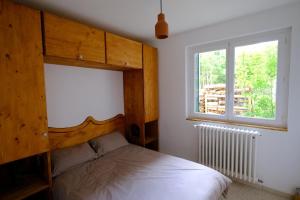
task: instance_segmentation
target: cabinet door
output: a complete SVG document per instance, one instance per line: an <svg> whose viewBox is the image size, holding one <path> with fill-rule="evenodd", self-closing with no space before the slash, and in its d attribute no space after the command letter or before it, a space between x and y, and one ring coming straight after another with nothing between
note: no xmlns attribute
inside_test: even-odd
<svg viewBox="0 0 300 200"><path fill-rule="evenodd" d="M145 122L148 122L153 121L158 119L158 87L158 64L157 49L149 46L147 45L143 45L143 56L144 88L144 95L145 117Z"/></svg>
<svg viewBox="0 0 300 200"><path fill-rule="evenodd" d="M58 57L62 58L71 59L69 65L73 65L72 60L89 61L101 63L105 63L105 47L104 32L101 30L70 20L66 19L53 15L49 13L43 13L44 25L44 37L45 53L46 57Z"/></svg>
<svg viewBox="0 0 300 200"><path fill-rule="evenodd" d="M121 66L132 68L141 69L142 67L142 44L138 42L109 33L106 33L107 64Z"/></svg>
<svg viewBox="0 0 300 200"><path fill-rule="evenodd" d="M0 0L0 71L0 159L0 164L15 160L50 150L47 133L47 121L44 84L44 73L42 49L41 24L39 11L33 10L24 6L18 5L6 0Z"/></svg>

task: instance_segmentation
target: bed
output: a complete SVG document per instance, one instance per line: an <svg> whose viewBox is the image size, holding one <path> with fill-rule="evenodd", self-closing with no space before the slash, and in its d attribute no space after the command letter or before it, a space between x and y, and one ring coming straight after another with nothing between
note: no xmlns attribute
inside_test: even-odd
<svg viewBox="0 0 300 200"><path fill-rule="evenodd" d="M227 190L231 182L227 177L212 169L191 161L150 150L136 145L126 144L94 159L75 165L54 178L53 187L53 195L55 200L130 200L165 200L169 199L201 200L218 200ZM86 142L96 137L104 137L112 132L119 131L124 134L124 118L121 114L113 118L102 122L97 121L90 117L83 123L75 127L67 128L50 128L49 133L51 145L54 150L68 147Z"/></svg>

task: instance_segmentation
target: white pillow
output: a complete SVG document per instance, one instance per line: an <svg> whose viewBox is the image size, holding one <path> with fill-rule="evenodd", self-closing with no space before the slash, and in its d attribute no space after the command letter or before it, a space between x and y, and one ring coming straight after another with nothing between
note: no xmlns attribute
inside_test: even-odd
<svg viewBox="0 0 300 200"><path fill-rule="evenodd" d="M98 156L101 156L106 153L114 150L126 145L128 145L128 143L127 141L121 133L117 132L114 132L107 135L99 137L91 141L91 143L95 143L98 145L95 145L98 149L94 151L98 152Z"/></svg>
<svg viewBox="0 0 300 200"><path fill-rule="evenodd" d="M97 155L87 142L76 146L62 149L56 150L52 152L52 156L53 172L52 171L53 177L54 177L60 174L74 166L97 158Z"/></svg>

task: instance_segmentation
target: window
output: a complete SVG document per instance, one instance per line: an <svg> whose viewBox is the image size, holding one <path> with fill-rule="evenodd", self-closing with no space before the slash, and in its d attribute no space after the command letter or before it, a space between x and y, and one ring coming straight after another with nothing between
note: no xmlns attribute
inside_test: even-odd
<svg viewBox="0 0 300 200"><path fill-rule="evenodd" d="M258 34L214 43L188 47L187 52L187 114L189 118L202 118L216 120L241 122L249 124L275 126L278 127L287 127L288 94L289 54L289 50L290 28L281 30Z"/></svg>

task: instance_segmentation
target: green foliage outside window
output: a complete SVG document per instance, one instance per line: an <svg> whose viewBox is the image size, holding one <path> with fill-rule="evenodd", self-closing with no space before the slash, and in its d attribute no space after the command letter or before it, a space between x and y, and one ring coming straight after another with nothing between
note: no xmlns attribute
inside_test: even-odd
<svg viewBox="0 0 300 200"><path fill-rule="evenodd" d="M246 98L250 102L245 106L247 107L243 112L235 113L237 115L250 117L271 119L275 118L276 110L276 89L277 69L278 41L274 41L270 42L267 42L246 46L235 47L235 91L243 91L238 95ZM210 85L221 84L226 84L226 50L220 50L218 51L214 51L202 53L199 54L199 85L202 89ZM235 104L234 107L239 106Z"/></svg>

